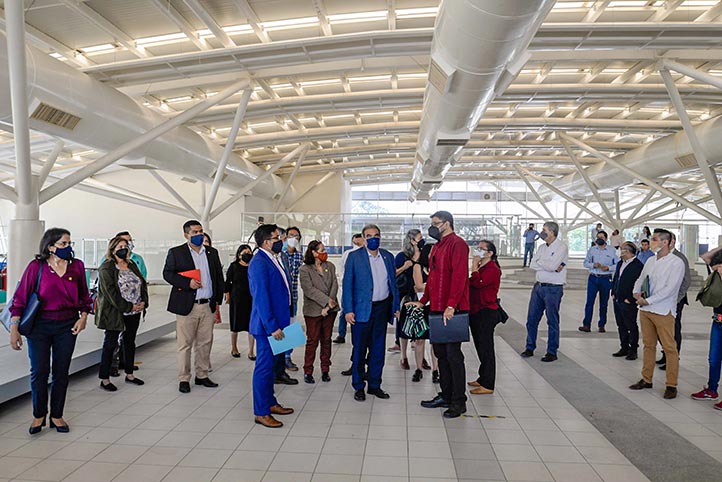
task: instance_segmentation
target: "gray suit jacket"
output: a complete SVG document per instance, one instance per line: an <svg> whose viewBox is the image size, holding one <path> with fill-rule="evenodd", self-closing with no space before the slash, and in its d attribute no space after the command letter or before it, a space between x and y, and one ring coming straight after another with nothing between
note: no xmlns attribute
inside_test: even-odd
<svg viewBox="0 0 722 482"><path fill-rule="evenodd" d="M329 299L333 299L336 303L335 311L339 309L337 297L338 289L338 282L335 271L335 266L329 262L321 263L322 273L319 272L315 265L303 264L299 270L299 280L304 299L303 310L304 316L315 317L321 316L321 312L324 307L328 306Z"/></svg>
<svg viewBox="0 0 722 482"><path fill-rule="evenodd" d="M685 255L675 248L672 253L684 261L683 262L685 267L685 272L683 280L678 294L677 303L679 303L685 300L685 304L689 304L685 299L687 295L687 292L691 284L691 273L688 260Z"/></svg>

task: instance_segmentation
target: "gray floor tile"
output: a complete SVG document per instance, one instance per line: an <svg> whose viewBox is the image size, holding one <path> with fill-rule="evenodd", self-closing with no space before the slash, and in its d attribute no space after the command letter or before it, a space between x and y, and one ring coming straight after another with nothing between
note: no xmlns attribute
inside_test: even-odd
<svg viewBox="0 0 722 482"><path fill-rule="evenodd" d="M454 459L457 476L461 479L484 480L505 480L504 474L499 464L496 460L481 460L459 459Z"/></svg>
<svg viewBox="0 0 722 482"><path fill-rule="evenodd" d="M602 480L594 470L592 467L585 463L545 463L548 469L556 482L602 482ZM620 480L627 480L625 479L617 479Z"/></svg>
<svg viewBox="0 0 722 482"><path fill-rule="evenodd" d="M194 448L179 462L178 466L190 467L213 468L222 468L233 453L233 450L227 449L210 449Z"/></svg>
<svg viewBox="0 0 722 482"><path fill-rule="evenodd" d="M541 482L553 482L553 478L543 463L539 462L502 462L500 464L505 475L508 480L518 481Z"/></svg>
<svg viewBox="0 0 722 482"><path fill-rule="evenodd" d="M22 473L19 478L42 481L61 481L85 463L84 461L61 460L53 460L48 459L41 461L35 460L34 464L27 470ZM4 471L0 471L0 473L9 473Z"/></svg>
<svg viewBox="0 0 722 482"><path fill-rule="evenodd" d="M337 439L327 438L323 447L322 454L335 455L359 455L364 453L366 442L366 440L356 439Z"/></svg>
<svg viewBox="0 0 722 482"><path fill-rule="evenodd" d="M114 479L113 482L159 482L172 470L172 466L152 465L133 464L129 466Z"/></svg>
<svg viewBox="0 0 722 482"><path fill-rule="evenodd" d="M275 452L258 452L242 450L236 450L229 458L222 468L231 469L258 470L266 471L267 470L275 456Z"/></svg>
<svg viewBox="0 0 722 482"><path fill-rule="evenodd" d="M490 444L454 442L450 442L450 446L452 457L456 459L487 460L496 460L496 456L491 445Z"/></svg>
<svg viewBox="0 0 722 482"><path fill-rule="evenodd" d="M317 463L316 472L331 474L361 475L363 464L364 459L362 455L346 455L328 454L322 453Z"/></svg>
<svg viewBox="0 0 722 482"><path fill-rule="evenodd" d="M266 473L265 470L261 471L238 469L221 469L212 480L212 482L260 482Z"/></svg>
<svg viewBox="0 0 722 482"><path fill-rule="evenodd" d="M137 464L146 465L160 465L173 466L177 465L190 450L189 448L175 447L164 447L156 446L149 449L137 460Z"/></svg>
<svg viewBox="0 0 722 482"><path fill-rule="evenodd" d="M121 463L98 462L92 461L85 464L63 480L69 482L86 482L91 480L94 482L108 482L112 480L127 468L127 464Z"/></svg>
<svg viewBox="0 0 722 482"><path fill-rule="evenodd" d="M282 452L278 452L275 457L269 468L269 472L273 471L278 472L290 472L313 473L316 467L317 462L319 458L319 454L298 453Z"/></svg>
<svg viewBox="0 0 722 482"><path fill-rule="evenodd" d="M405 460L392 457L366 456L364 458L362 475L385 476L392 476L409 477L409 467Z"/></svg>
<svg viewBox="0 0 722 482"><path fill-rule="evenodd" d="M150 447L141 446L119 445L111 445L92 459L94 462L113 462L130 464L134 462L147 451Z"/></svg>
<svg viewBox="0 0 722 482"><path fill-rule="evenodd" d="M436 459L410 457L409 460L409 476L414 480L418 480L423 477L434 478L456 478L456 472L454 462L451 458L434 458Z"/></svg>
<svg viewBox="0 0 722 482"><path fill-rule="evenodd" d="M212 468L190 467L175 467L167 474L163 481L172 482L211 482L219 470Z"/></svg>

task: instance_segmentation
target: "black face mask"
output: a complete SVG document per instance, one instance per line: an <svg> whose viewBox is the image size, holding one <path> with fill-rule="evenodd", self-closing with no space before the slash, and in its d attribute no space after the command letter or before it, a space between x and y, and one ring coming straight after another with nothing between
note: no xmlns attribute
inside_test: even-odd
<svg viewBox="0 0 722 482"><path fill-rule="evenodd" d="M425 239L422 238L422 239L417 242L417 247L420 251L422 249L425 244Z"/></svg>
<svg viewBox="0 0 722 482"><path fill-rule="evenodd" d="M127 248L121 248L116 251L115 254L119 259L126 259L129 253L129 249Z"/></svg>
<svg viewBox="0 0 722 482"><path fill-rule="evenodd" d="M438 241L440 241L442 237L441 233L438 227L433 225L429 227L428 231L428 235L432 238Z"/></svg>
<svg viewBox="0 0 722 482"><path fill-rule="evenodd" d="M598 246L602 246L606 244L606 243L603 239L599 238L597 238L596 241L595 241Z"/></svg>
<svg viewBox="0 0 722 482"><path fill-rule="evenodd" d="M539 237L544 241L548 238L548 236L547 232L543 231L539 233Z"/></svg>
<svg viewBox="0 0 722 482"><path fill-rule="evenodd" d="M249 263L251 260L253 256L251 253L242 253L240 257L241 261L242 261L245 263Z"/></svg>

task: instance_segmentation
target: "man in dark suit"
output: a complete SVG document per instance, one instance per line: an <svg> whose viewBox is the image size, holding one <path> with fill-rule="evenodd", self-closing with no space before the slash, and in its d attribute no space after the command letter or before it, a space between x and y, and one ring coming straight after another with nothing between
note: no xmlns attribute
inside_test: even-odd
<svg viewBox="0 0 722 482"><path fill-rule="evenodd" d="M380 248L380 229L375 225L369 224L361 231L366 241L366 247L350 253L344 267L342 304L347 322L352 325L353 356L352 363L352 384L355 390L354 398L358 401L366 400L364 373L367 349L369 354L367 375L368 381L368 394L381 399L389 399L389 395L381 389L382 375L385 358L387 324L391 324L399 315L399 296L395 278L395 267L394 256L386 250Z"/></svg>
<svg viewBox="0 0 722 482"><path fill-rule="evenodd" d="M291 305L291 286L279 255L284 243L280 240L277 225L265 224L258 227L254 235L258 251L251 261L248 272L250 289L253 301L250 324L250 333L256 338L257 354L253 376L253 399L255 422L269 428L280 428L284 424L272 416L292 414L294 409L282 407L274 396L274 359L285 359L285 353L280 353L274 357L268 337L272 336L277 340L282 340L284 336L283 329L290 325Z"/></svg>
<svg viewBox="0 0 722 482"><path fill-rule="evenodd" d="M176 315L177 323L176 328L179 351L178 355L179 373L179 392L184 393L190 392L191 364L191 350L195 344L195 384L211 388L219 386L208 378L215 311L222 301L225 287L222 266L216 249L203 246L203 228L200 222L191 219L182 226L187 243L171 248L168 252L163 271L163 278L172 285L167 310ZM200 270L200 281L179 274L191 270Z"/></svg>
<svg viewBox="0 0 722 482"><path fill-rule="evenodd" d="M617 357L625 356L627 360L636 360L639 340L639 330L637 324L637 315L638 309L636 301L633 296L633 288L642 271L644 264L636 257L637 251L636 246L630 242L624 242L621 247L620 257L623 261L617 264L612 283L612 291L614 312L619 334L621 349L612 356Z"/></svg>

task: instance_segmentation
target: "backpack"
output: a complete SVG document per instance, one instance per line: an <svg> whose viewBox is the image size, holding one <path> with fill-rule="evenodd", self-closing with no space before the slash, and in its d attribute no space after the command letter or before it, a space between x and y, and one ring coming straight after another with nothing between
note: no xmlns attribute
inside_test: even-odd
<svg viewBox="0 0 722 482"><path fill-rule="evenodd" d="M715 308L722 305L722 279L716 271L712 271L696 298L703 306L711 307Z"/></svg>

